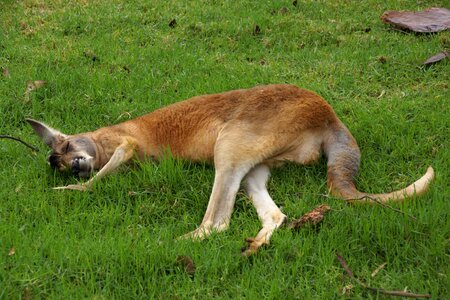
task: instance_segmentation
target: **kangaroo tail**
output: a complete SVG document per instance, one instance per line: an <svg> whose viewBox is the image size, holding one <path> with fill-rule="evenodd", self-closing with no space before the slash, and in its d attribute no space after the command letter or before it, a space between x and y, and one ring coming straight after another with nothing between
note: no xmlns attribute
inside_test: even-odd
<svg viewBox="0 0 450 300"><path fill-rule="evenodd" d="M327 181L328 187L332 195L346 199L350 202L367 203L394 201L400 202L405 199L424 194L428 189L431 182L434 178L434 169L430 166L425 174L419 179L407 187L393 192L380 194L371 194L358 191L355 186L354 179L358 171L360 160L360 152L356 142L346 127L341 122L337 129L333 130L326 139L324 143L324 151L328 159L328 177Z"/></svg>
<svg viewBox="0 0 450 300"><path fill-rule="evenodd" d="M366 198L365 201L371 201L370 198L375 199L384 203L390 200L399 202L405 199L413 197L414 195L419 196L425 193L428 189L431 182L434 178L435 174L433 168L429 166L426 173L419 179L405 188L395 191L389 193L381 194L366 194ZM358 199L354 201L359 201Z"/></svg>

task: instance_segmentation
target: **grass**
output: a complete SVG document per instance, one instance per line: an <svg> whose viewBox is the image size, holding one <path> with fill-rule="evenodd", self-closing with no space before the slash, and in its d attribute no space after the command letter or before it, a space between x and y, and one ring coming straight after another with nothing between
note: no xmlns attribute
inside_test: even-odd
<svg viewBox="0 0 450 300"><path fill-rule="evenodd" d="M0 77L0 134L10 134L39 145L40 153L33 153L17 142L0 139L0 299L31 298L173 298L257 298L290 299L381 298L355 285L345 296L341 290L351 283L334 257L337 251L346 258L356 275L370 286L432 294L434 299L449 297L449 127L449 59L427 68L421 67L421 62L441 50L450 48L450 33L419 35L392 30L378 19L385 10L402 9L417 10L433 6L444 6L445 1L361 1L297 1L297 7L290 1L117 1L3 0L0 15L0 67L10 75ZM107 178L90 193L52 191L50 187L77 182L75 178L63 176L50 170L45 162L47 150L24 121L25 116L40 119L67 133L86 131L128 119L195 95L248 87L267 83L291 83L316 91L329 101L359 142L363 158L357 187L368 192L381 192L402 187L421 176L430 164L436 169L437 177L428 195L395 206L418 220L379 206L349 207L338 201L324 197L326 172L325 161L315 166L301 167L290 165L274 171L269 186L270 193L288 216L297 217L324 202L333 208L319 229L304 229L298 232L278 230L269 246L251 258L239 257L244 238L255 235L260 226L255 210L243 194L239 194L229 230L212 236L203 242L175 241L176 237L196 228L203 216L214 177L214 168L168 159L159 165L148 163ZM190 276L176 262L179 255L189 255L196 264L195 276ZM48 84L24 97L27 80L45 80ZM385 261L387 266L372 279L370 273Z"/></svg>

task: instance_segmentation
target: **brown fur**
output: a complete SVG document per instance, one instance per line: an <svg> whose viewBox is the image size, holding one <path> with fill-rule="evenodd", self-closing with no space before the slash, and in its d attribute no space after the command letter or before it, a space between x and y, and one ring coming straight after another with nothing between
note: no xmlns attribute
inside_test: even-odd
<svg viewBox="0 0 450 300"><path fill-rule="evenodd" d="M253 197L261 219L265 225L256 240L257 246L268 241L273 230L283 222L284 216L271 200L265 187L269 172L267 167L278 166L289 160L303 165L313 163L324 153L328 159L328 187L333 195L347 199L374 198L380 201L399 200L425 192L434 175L431 166L425 176L407 188L393 193L372 195L360 192L355 188L354 179L358 170L360 159L359 149L353 136L338 118L329 104L315 93L290 85L270 85L216 94L199 96L165 107L148 114L120 124L101 128L95 131L69 136L64 135L40 122L29 120L34 129L53 150L60 164L66 168L74 167L74 157L81 157L83 161L80 166L90 171L94 169L101 171L84 184L67 186L62 188L84 190L90 188L91 184L134 157L162 159L168 148L175 157L196 161L208 161L213 163L216 169L216 176L210 201L201 226L189 236L204 237L213 229L222 230L228 226L235 195L241 181L246 178L249 183L248 191ZM82 147L77 147L76 138L91 141L90 148L95 147L96 153L91 160L84 160ZM75 143L75 150L64 153L63 142ZM267 210L271 216L267 218Z"/></svg>
<svg viewBox="0 0 450 300"><path fill-rule="evenodd" d="M236 125L239 129L244 129L246 133L242 136L236 137L236 141L264 136L268 139L264 141L265 148L272 147L286 148L287 144L298 137L298 132L326 127L331 122L336 122L337 118L329 105L314 93L291 86L285 85L276 85L244 90L233 91L220 94L200 96L154 111L154 112L118 125L102 128L92 133L93 139L100 141L104 135L109 135L108 146L113 149L117 146L111 139L113 133L121 140L124 134L139 141L136 150L140 157L150 156L160 157L168 146L174 156L197 161L202 160L213 161L215 145L220 131ZM294 111L291 106L297 106Z"/></svg>

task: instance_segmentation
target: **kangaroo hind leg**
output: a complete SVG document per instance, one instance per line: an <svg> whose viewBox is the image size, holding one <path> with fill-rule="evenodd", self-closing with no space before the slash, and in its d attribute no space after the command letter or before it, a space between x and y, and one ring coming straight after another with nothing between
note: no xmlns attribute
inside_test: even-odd
<svg viewBox="0 0 450 300"><path fill-rule="evenodd" d="M242 179L249 169L244 165L237 168L231 169L216 169L214 184L207 208L201 224L197 229L182 236L182 238L189 238L201 240L207 237L214 231L219 232L227 229L228 228L236 196Z"/></svg>
<svg viewBox="0 0 450 300"><path fill-rule="evenodd" d="M262 228L254 238L247 238L248 246L243 252L243 255L250 255L256 252L258 248L265 244L268 244L271 237L274 232L279 226L283 224L286 219L286 217L277 206L269 195L266 185L270 174L269 166L261 164L254 167L247 175L245 180L246 182L246 190L252 202L256 209L258 216L262 223Z"/></svg>
<svg viewBox="0 0 450 300"><path fill-rule="evenodd" d="M234 205L236 196L242 180L252 167L261 161L261 155L254 155L258 150L258 144L251 140L239 143L235 143L246 133L241 131L242 128L230 126L222 131L216 143L214 153L215 177L213 187L206 211L201 224L196 230L185 235L184 237L198 239L203 239L209 235L214 231L222 231L228 228Z"/></svg>

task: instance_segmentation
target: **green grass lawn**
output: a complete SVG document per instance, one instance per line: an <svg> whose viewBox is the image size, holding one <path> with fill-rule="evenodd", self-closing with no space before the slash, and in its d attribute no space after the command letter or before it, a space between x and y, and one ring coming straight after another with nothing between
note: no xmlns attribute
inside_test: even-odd
<svg viewBox="0 0 450 300"><path fill-rule="evenodd" d="M336 251L345 257L357 277L372 287L431 294L436 300L449 298L450 179L450 126L449 59L426 68L420 64L430 56L450 47L450 32L425 35L399 32L382 23L379 17L386 10L402 9L417 10L433 6L443 6L447 1L294 1L231 1L120 1L2 0L0 6L0 133L13 135L40 147L37 154L16 142L0 139L0 299L69 298L109 299L115 298L206 299L210 298L291 299L382 298L354 284L345 295L342 290L352 284L335 257ZM319 228L306 228L294 233L284 228L274 234L271 244L249 259L239 256L245 237L254 236L261 227L255 210L244 194L239 194L229 230L212 236L203 242L175 241L176 237L193 230L200 224L212 186L214 171L210 166L168 159L160 164L143 164L105 178L90 194L71 191L53 191L51 187L75 183L78 179L51 171L46 162L47 150L24 120L27 116L41 120L69 134L91 130L144 114L155 109L196 95L249 87L269 83L289 83L316 91L330 103L358 141L362 154L362 164L357 182L359 189L369 192L384 192L403 187L420 177L431 164L436 170L436 179L426 196L394 206L406 214L378 206L350 206L326 196L326 162L306 167L290 165L273 171L268 190L289 217L296 218L324 202L333 208ZM181 255L190 256L197 267L194 274L188 274L176 259ZM28 80L46 80L46 85L25 95ZM388 263L374 278L370 274L383 263Z"/></svg>

